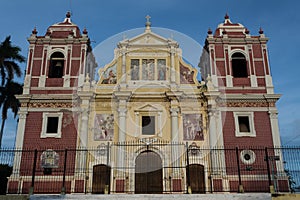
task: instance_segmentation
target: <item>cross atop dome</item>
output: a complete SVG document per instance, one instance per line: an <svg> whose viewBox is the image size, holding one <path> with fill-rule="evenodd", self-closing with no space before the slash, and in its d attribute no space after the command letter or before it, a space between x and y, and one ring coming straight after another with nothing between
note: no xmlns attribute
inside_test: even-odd
<svg viewBox="0 0 300 200"><path fill-rule="evenodd" d="M152 18L148 15L144 18L146 18L146 24L145 22L146 30L146 31L150 31L151 29L150 30L151 25L150 18Z"/></svg>

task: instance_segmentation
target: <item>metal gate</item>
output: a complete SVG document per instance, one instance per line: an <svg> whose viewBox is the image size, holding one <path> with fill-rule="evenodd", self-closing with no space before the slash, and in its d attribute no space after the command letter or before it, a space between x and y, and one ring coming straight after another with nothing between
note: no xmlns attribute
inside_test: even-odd
<svg viewBox="0 0 300 200"><path fill-rule="evenodd" d="M147 194L162 193L163 189L162 168L162 161L160 157L157 153L148 150L143 152L136 158L135 165L135 193L137 194L142 193Z"/></svg>

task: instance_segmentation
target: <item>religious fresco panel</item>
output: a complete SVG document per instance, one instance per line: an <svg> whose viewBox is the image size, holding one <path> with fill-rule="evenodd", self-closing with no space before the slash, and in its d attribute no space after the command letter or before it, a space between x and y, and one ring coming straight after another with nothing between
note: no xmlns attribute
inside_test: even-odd
<svg viewBox="0 0 300 200"><path fill-rule="evenodd" d="M192 84L196 83L194 81L194 71L190 70L189 68L184 66L180 63L180 83L183 84Z"/></svg>
<svg viewBox="0 0 300 200"><path fill-rule="evenodd" d="M200 141L204 140L203 127L202 115L200 114L183 114L183 139L185 140Z"/></svg>
<svg viewBox="0 0 300 200"><path fill-rule="evenodd" d="M115 64L109 67L103 72L102 77L103 77L102 84L116 84L117 82L116 71L117 65Z"/></svg>
<svg viewBox="0 0 300 200"><path fill-rule="evenodd" d="M139 80L139 59L131 59L131 69L130 67L131 71L131 80Z"/></svg>
<svg viewBox="0 0 300 200"><path fill-rule="evenodd" d="M94 134L94 140L97 141L104 140L108 141L112 141L114 136L114 115L112 114L96 114L95 118L94 127L95 125Z"/></svg>

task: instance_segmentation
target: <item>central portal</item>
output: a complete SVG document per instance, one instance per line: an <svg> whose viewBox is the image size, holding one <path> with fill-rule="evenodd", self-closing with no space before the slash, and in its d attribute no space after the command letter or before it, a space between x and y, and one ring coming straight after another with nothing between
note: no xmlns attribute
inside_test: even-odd
<svg viewBox="0 0 300 200"><path fill-rule="evenodd" d="M156 153L148 150L143 152L136 158L135 165L135 193L138 194L157 194L162 193L163 189L162 170L162 161L159 155Z"/></svg>

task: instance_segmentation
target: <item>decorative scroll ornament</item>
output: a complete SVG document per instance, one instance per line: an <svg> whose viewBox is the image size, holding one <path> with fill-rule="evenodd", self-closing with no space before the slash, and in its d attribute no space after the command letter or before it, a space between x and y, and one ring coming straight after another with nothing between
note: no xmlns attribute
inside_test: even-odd
<svg viewBox="0 0 300 200"><path fill-rule="evenodd" d="M59 164L59 155L54 151L50 149L49 149L45 151L41 154L41 167L44 168L58 168Z"/></svg>
<svg viewBox="0 0 300 200"><path fill-rule="evenodd" d="M73 104L72 103L62 102L55 102L51 103L43 102L33 102L35 103L30 103L29 102L28 107L33 108L72 108L73 106Z"/></svg>

